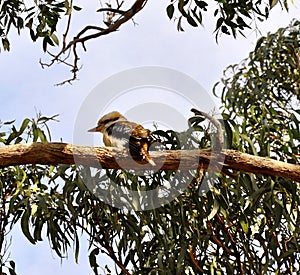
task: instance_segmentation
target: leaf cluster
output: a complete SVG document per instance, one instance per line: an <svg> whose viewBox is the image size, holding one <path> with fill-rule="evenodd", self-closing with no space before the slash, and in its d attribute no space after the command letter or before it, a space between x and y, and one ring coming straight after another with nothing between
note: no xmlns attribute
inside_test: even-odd
<svg viewBox="0 0 300 275"><path fill-rule="evenodd" d="M251 270L255 274L280 271L288 273L299 260L299 198L297 194L299 186L287 181L242 174L233 177L218 175L207 193L200 193L201 186L197 180L195 170L177 177L175 172L168 173L163 171L140 175L130 171L99 171L91 177L93 170L71 166L50 166L28 165L2 169L0 173L1 195L1 230L3 239L11 228L19 223L24 234L33 245L47 237L53 250L63 259L72 247L76 262L79 256L82 236L89 240L89 262L95 274L101 274L101 267L106 274L116 273L121 274L206 274L210 272L232 274L239 274ZM191 117L187 131L180 133L158 130L153 133L160 144L156 146L156 150L165 149L194 148L211 146L211 130L209 124L200 117ZM175 198L165 205L144 211L133 211L136 203L143 204L139 196L135 198L118 193L104 180L103 174L119 186L137 191L150 190L165 185L167 190L178 190ZM2 142L7 145L9 136L11 144L23 141L29 142L40 135L33 133L33 128L43 126L53 118L41 116L34 120L24 120L19 130L10 122L2 125L2 129L9 126L12 130L2 132ZM106 196L111 195L112 204L108 205L98 198L101 191L106 190ZM111 206L121 197L131 206L126 209ZM101 258L109 258L114 262L114 266L98 266ZM12 133L18 133L23 139L11 138ZM93 178L95 182L88 182L87 178Z"/></svg>
<svg viewBox="0 0 300 275"><path fill-rule="evenodd" d="M295 274L300 260L299 236L300 220L299 183L277 177L231 172L225 175L219 174L212 178L204 171L191 171L187 173L158 171L154 173L138 174L134 171L108 170L93 171L82 167L25 165L0 169L0 216L1 255L5 255L5 239L11 228L19 223L25 236L33 244L46 238L59 257L66 257L70 248L74 249L75 260L78 260L82 235L88 239L90 264L95 274L100 274L99 259L104 257L113 260L115 273L124 274L244 274L249 271L253 274ZM297 164L299 151L299 43L300 23L296 20L288 27L260 39L251 55L240 64L228 67L222 81L215 89L221 86L221 98L224 105L223 109L224 127L228 147L260 156L265 156ZM191 117L187 131L181 133L158 130L152 133L157 142L152 149L187 149L211 147L212 128L202 117ZM54 119L39 115L37 119L25 119L20 127L13 126L13 122L1 123L0 140L3 145L34 141L50 141L47 123ZM140 196L131 196L124 192L118 192L114 186L110 185L112 181L123 190L127 189L139 192L160 188L176 195L169 203L150 208L162 197L149 197L144 202ZM12 275L16 271L13 263L7 258L2 263ZM121 201L127 202L127 209L111 206ZM106 204L100 199L102 191L112 204ZM102 271L110 275L113 271L111 266L106 265ZM203 184L210 184L209 192L200 192ZM148 207L146 211L136 211L128 209L140 209L143 204ZM208 182L202 181L203 175L209 178ZM5 127L10 127L10 131L5 131Z"/></svg>
<svg viewBox="0 0 300 275"><path fill-rule="evenodd" d="M126 265L133 265L137 271L140 263L136 261L137 252L133 250L128 256L128 249L138 240L130 240L134 236L139 237L140 232L136 231L139 226L140 218L132 213L112 207L100 201L87 187L91 187L85 181L84 170L71 166L57 166L26 165L13 167L3 168L0 173L1 207L1 225L0 232L2 241L15 224L20 224L24 235L33 245L47 237L52 248L60 258L66 257L70 247L74 248L75 259L78 260L81 233L86 235L90 243L90 264L97 275L98 265L96 259L97 254L106 255L111 258L119 269L126 270ZM14 121L1 123L1 141L4 145L15 144L23 142L46 142L51 139L48 124L51 120L55 120L56 116L48 117L38 114L37 119L25 119L19 128L13 125ZM108 176L120 185L126 185L133 189L154 188L163 181L169 180L173 173L159 173L155 175L136 176L130 172L114 171L107 171ZM167 134L157 131L156 136L160 136L164 141L163 146L167 147L172 145L177 134L171 130ZM203 120L194 118L193 127ZM188 141L187 135L182 135L185 139L181 138L182 142ZM2 253L5 247L0 242ZM13 270L7 265L8 270ZM6 263L2 263L3 268Z"/></svg>
<svg viewBox="0 0 300 275"><path fill-rule="evenodd" d="M300 72L299 59L300 41L299 39L300 23L296 20L287 28L280 29L275 33L259 39L257 43L254 51L250 53L249 57L239 64L228 67L225 72L221 83L216 86L215 90L221 86L221 99L224 104L223 111L223 115L228 131L229 146L235 149L242 150L255 155L266 156L293 163L297 163L296 155L299 154L300 131L299 126L300 112L299 108L300 98L299 94L300 82Z"/></svg>
<svg viewBox="0 0 300 275"><path fill-rule="evenodd" d="M44 202L44 207L47 208L45 200L47 196L52 198L48 192L48 186L44 185L44 179L49 177L53 168L35 165L28 165L26 166L21 166L2 168L0 171L0 251L1 255L0 270L0 274L7 274L5 270L12 275L16 274L15 263L9 258L9 244L8 237L11 230L16 223L20 223L24 235L33 243L37 240L41 240L41 234L42 228L40 219L32 220L38 224L32 236L30 232L30 218L36 216L36 200L39 199ZM55 119L56 116L50 117L46 117L38 114L36 119L25 119L19 128L13 125L14 121L4 122L0 122L0 143L4 145L15 144L23 142L46 142L51 139L50 132L47 123Z"/></svg>
<svg viewBox="0 0 300 275"><path fill-rule="evenodd" d="M43 0L36 0L30 5L25 1L15 0L11 1L5 0L0 6L0 36L2 40L2 49L8 51L10 50L10 45L9 34L12 27L16 29L19 35L22 29L28 29L31 37L32 41L36 41L37 39L41 38L43 42L43 49L46 53L48 45L53 46L58 45L59 41L56 34L58 22L63 18L61 17L71 14L73 10L78 10L82 9L76 6L72 6L71 1Z"/></svg>
<svg viewBox="0 0 300 275"><path fill-rule="evenodd" d="M207 1L193 0L177 0L172 2L166 7L167 14L170 19L177 18L177 28L179 31L183 31L183 22L186 21L190 26L195 27L202 25L203 21L203 14L209 11L209 8L214 9L213 15L216 19L216 29L215 27L216 37L221 33L235 37L239 33L243 35L246 28L252 28L251 23L256 19L262 21L267 19L272 8L279 4L285 7L286 11L288 8L288 4L286 0L282 1L275 0L265 1L258 0L254 1L251 0L243 1L230 0L214 1L214 4Z"/></svg>
<svg viewBox="0 0 300 275"><path fill-rule="evenodd" d="M184 30L183 25L186 21L190 26L197 27L203 24L203 15L208 12L210 6L214 11L212 16L216 18L216 27L215 31L217 36L222 33L236 37L237 33L244 35L244 29L251 28L251 22L257 19L261 21L267 19L272 8L279 4L287 10L288 6L288 0L270 0L266 2L259 0L253 1L249 0L245 1L230 0L222 1L217 0L210 4L208 1L194 0L174 0L166 7L167 14L170 19L177 18L177 28L180 32ZM69 0L62 1L52 0L35 0L31 5L25 1L15 0L10 1L6 0L0 4L0 35L2 42L2 50L10 51L10 43L9 34L12 28L16 29L19 34L22 29L28 29L32 42L42 38L43 49L46 53L48 46L54 46L59 44L59 40L56 32L58 23L66 16L70 16L75 11L79 11L83 8L73 5L73 1ZM123 12L118 5L117 12ZM110 13L115 14L115 10ZM108 7L112 4L107 3Z"/></svg>
<svg viewBox="0 0 300 275"><path fill-rule="evenodd" d="M225 71L223 80L215 86L215 93L220 92L223 105L223 115L228 147L252 154L297 164L298 159L300 139L299 132L299 95L300 75L299 58L300 42L299 38L300 28L299 21L293 21L291 25L259 39L253 52L240 64L229 66ZM299 263L299 216L300 212L299 201L299 194L300 186L299 182L288 181L279 177L265 177L240 173L235 180L226 178L222 183L229 185L234 184L236 189L232 189L232 198L237 198L243 206L243 210L239 218L243 231L253 234L253 246L255 242L262 261L268 263L269 267L257 265L257 274L279 271L281 273L292 274L298 270L296 263ZM250 242L246 238L248 247Z"/></svg>

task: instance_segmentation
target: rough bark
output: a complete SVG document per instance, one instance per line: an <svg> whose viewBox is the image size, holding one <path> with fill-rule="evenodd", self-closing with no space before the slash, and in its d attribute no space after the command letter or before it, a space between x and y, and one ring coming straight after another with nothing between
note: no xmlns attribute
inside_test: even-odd
<svg viewBox="0 0 300 275"><path fill-rule="evenodd" d="M153 168L148 164L141 162L137 162L131 159L125 151L114 151L112 148L104 147L80 146L63 143L30 143L28 144L21 144L4 146L0 147L0 167L31 164L53 165L64 164L73 164L114 169L128 169L143 170L147 169L174 170L178 169L182 170L197 169L200 163L202 168L215 170L230 169L257 174L276 176L280 176L292 180L300 182L300 166L279 161L273 159L255 156L232 150L223 150L220 152L214 152L209 149L199 150L182 150L160 151L150 152L157 166Z"/></svg>

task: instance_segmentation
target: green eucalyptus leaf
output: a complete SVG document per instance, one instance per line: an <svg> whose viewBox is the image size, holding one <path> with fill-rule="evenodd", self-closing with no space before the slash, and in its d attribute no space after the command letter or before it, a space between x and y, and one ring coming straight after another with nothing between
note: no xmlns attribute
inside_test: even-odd
<svg viewBox="0 0 300 275"><path fill-rule="evenodd" d="M37 243L36 242L34 238L32 236L30 232L30 220L29 220L31 216L30 217L31 211L31 209L28 203L27 206L27 207L22 216L21 221L21 228L23 233L28 240L33 244Z"/></svg>
<svg viewBox="0 0 300 275"><path fill-rule="evenodd" d="M73 9L77 11L81 11L83 9L81 7L77 6L73 6Z"/></svg>
<svg viewBox="0 0 300 275"><path fill-rule="evenodd" d="M3 48L5 51L10 51L10 43L8 39L6 38L2 38L2 42Z"/></svg>
<svg viewBox="0 0 300 275"><path fill-rule="evenodd" d="M89 261L90 265L92 268L95 274L98 274L98 271L97 270L99 266L97 263L96 257L99 253L99 251L100 253L99 248L94 248L91 252L89 256Z"/></svg>
<svg viewBox="0 0 300 275"><path fill-rule="evenodd" d="M53 42L57 45L59 45L59 40L57 36L56 36L53 32L50 36Z"/></svg>
<svg viewBox="0 0 300 275"><path fill-rule="evenodd" d="M171 5L168 5L167 10L167 14L170 20L171 19L172 19L174 14L175 8L173 4L169 4Z"/></svg>
<svg viewBox="0 0 300 275"><path fill-rule="evenodd" d="M196 21L194 19L189 13L187 16L187 20L190 25L194 27L197 27L198 25Z"/></svg>

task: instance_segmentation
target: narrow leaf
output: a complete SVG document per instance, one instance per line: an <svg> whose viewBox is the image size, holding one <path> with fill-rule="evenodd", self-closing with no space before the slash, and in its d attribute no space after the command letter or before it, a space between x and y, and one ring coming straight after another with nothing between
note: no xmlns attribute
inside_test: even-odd
<svg viewBox="0 0 300 275"><path fill-rule="evenodd" d="M175 9L173 4L171 4L167 7L166 11L167 9L167 14L169 18L169 19L173 19L172 18L174 14L174 11Z"/></svg>
<svg viewBox="0 0 300 275"><path fill-rule="evenodd" d="M57 36L53 33L52 33L50 37L51 37L52 41L57 45L59 45L59 40Z"/></svg>
<svg viewBox="0 0 300 275"><path fill-rule="evenodd" d="M34 239L31 235L29 228L29 221L31 210L31 209L28 204L27 207L27 208L24 213L21 219L21 227L22 231L28 240L33 244L35 244L35 240Z"/></svg>

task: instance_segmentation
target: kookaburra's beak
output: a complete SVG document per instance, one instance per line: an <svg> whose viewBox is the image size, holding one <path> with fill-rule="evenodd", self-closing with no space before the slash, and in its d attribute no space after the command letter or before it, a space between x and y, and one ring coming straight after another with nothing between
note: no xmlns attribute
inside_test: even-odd
<svg viewBox="0 0 300 275"><path fill-rule="evenodd" d="M88 130L88 132L100 132L100 127L98 126L93 128Z"/></svg>

